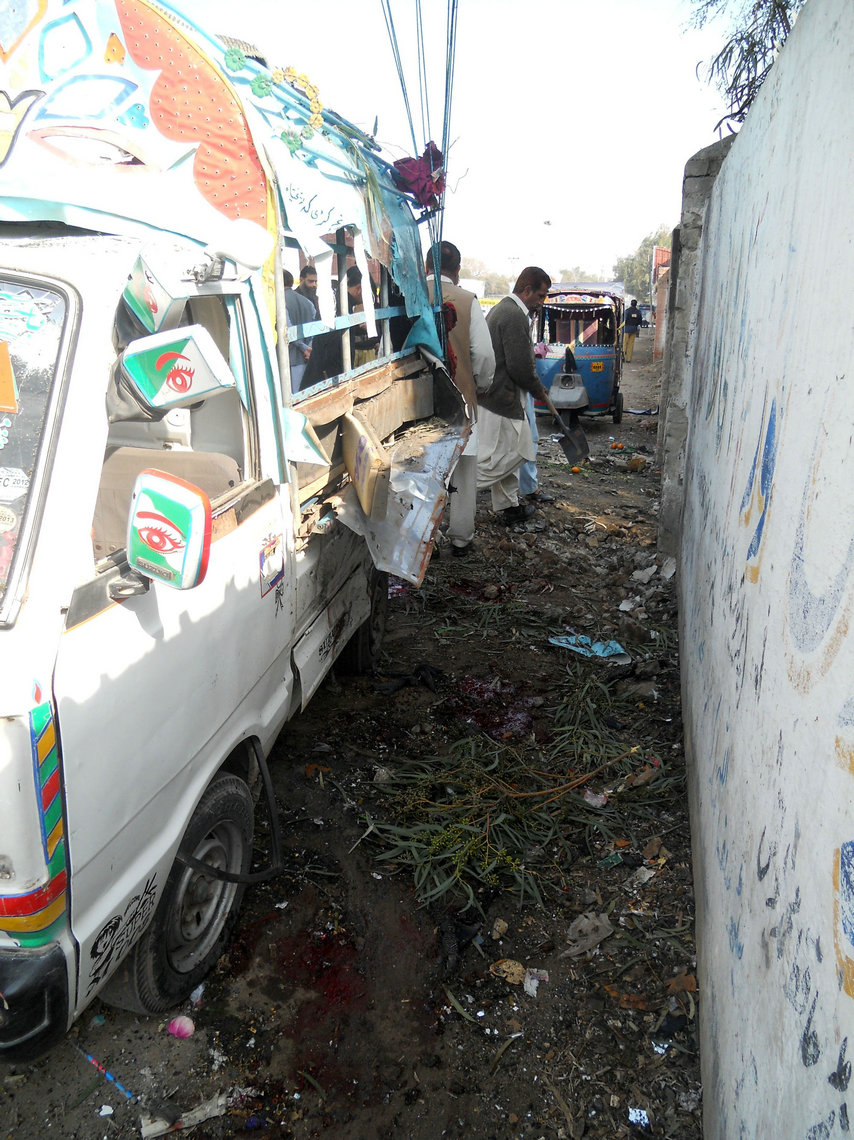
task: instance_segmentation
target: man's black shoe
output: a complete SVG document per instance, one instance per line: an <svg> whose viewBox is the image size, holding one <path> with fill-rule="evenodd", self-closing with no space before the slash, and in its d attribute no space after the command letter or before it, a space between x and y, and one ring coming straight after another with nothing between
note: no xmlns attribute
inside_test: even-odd
<svg viewBox="0 0 854 1140"><path fill-rule="evenodd" d="M554 496L539 489L524 496L526 502L534 504L551 503L556 501L555 496Z"/></svg>
<svg viewBox="0 0 854 1140"><path fill-rule="evenodd" d="M535 514L536 508L530 504L526 503L504 509L500 513L501 521L506 525L512 525L523 522L530 518Z"/></svg>
<svg viewBox="0 0 854 1140"><path fill-rule="evenodd" d="M458 558L465 558L474 552L474 542L470 542L463 545L451 545L451 552L453 557Z"/></svg>

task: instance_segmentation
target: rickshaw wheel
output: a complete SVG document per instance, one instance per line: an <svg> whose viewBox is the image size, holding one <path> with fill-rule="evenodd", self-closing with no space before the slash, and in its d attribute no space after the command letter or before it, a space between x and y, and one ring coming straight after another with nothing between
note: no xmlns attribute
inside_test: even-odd
<svg viewBox="0 0 854 1140"><path fill-rule="evenodd" d="M615 403L612 418L614 424L620 424L623 416L623 394L618 392L615 399Z"/></svg>

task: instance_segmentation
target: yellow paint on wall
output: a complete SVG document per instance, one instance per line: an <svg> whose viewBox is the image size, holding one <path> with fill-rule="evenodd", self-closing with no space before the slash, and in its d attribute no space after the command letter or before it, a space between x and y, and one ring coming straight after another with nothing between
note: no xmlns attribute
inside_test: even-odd
<svg viewBox="0 0 854 1140"><path fill-rule="evenodd" d="M833 899L834 913L833 930L835 951L842 987L848 996L854 998L854 963L840 943L839 932L840 927L839 904L841 848L837 848L834 853L833 879L834 901Z"/></svg>
<svg viewBox="0 0 854 1140"><path fill-rule="evenodd" d="M840 736L837 736L835 740L835 753L839 767L854 775L854 744L848 743Z"/></svg>

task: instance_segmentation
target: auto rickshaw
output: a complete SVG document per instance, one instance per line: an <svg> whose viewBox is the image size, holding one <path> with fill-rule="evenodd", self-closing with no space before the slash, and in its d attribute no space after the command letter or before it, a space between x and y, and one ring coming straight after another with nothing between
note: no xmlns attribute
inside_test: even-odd
<svg viewBox="0 0 854 1140"><path fill-rule="evenodd" d="M539 317L538 334L537 372L544 386L549 391L559 376L561 380L551 392L552 401L561 413L564 406L584 416L611 415L615 425L622 421L623 397L619 387L621 373L624 300L624 288L621 282L586 283L560 283L551 286ZM586 406L580 406L577 382L574 388L568 385L565 367L567 349L571 350L576 369L587 395ZM567 385L566 402L563 398L563 385Z"/></svg>

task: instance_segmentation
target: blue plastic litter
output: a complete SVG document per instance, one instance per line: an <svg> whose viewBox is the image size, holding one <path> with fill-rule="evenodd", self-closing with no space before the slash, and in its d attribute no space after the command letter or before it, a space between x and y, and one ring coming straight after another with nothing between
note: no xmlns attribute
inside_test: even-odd
<svg viewBox="0 0 854 1140"><path fill-rule="evenodd" d="M625 664L631 662L631 657L619 643L613 640L605 642L599 641L594 642L587 635L566 635L549 638L549 643L562 648L566 648L587 657L596 657L607 660L611 664Z"/></svg>

